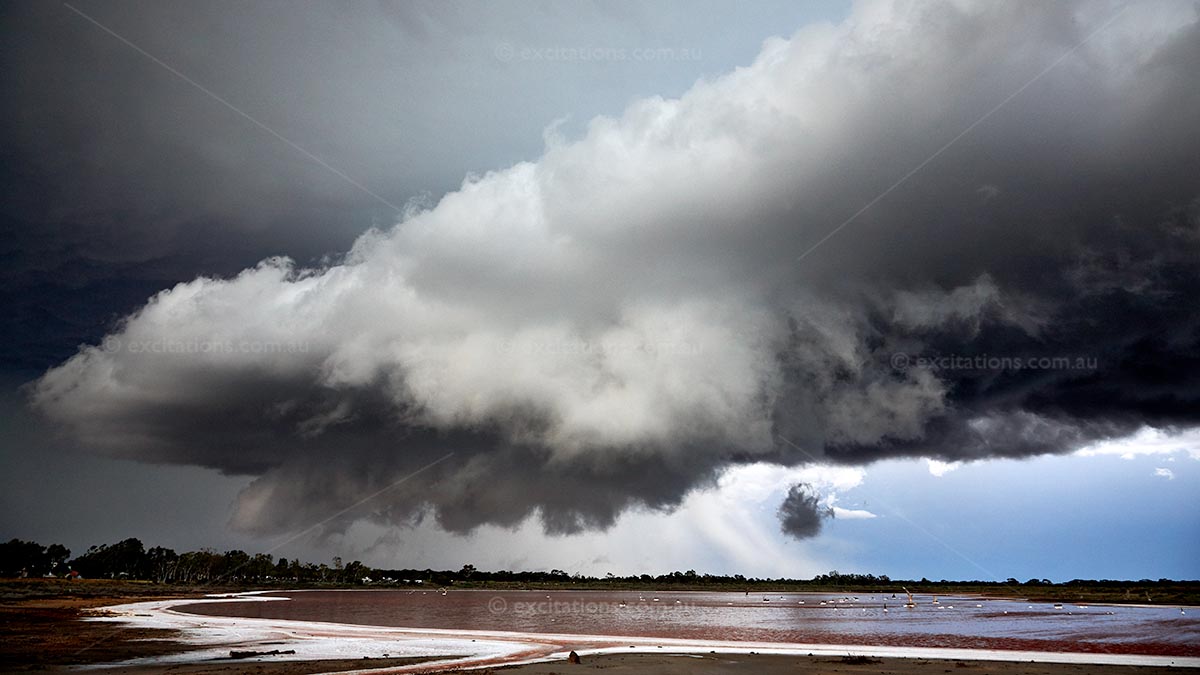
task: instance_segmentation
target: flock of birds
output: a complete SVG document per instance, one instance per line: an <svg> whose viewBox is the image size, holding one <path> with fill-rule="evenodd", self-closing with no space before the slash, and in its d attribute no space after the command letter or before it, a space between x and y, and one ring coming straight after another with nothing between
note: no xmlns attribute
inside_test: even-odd
<svg viewBox="0 0 1200 675"><path fill-rule="evenodd" d="M845 597L819 601L819 606L827 607L831 606L835 610L839 609L838 605L848 604L852 606L856 605L861 599L857 596L845 596ZM944 605L939 601L937 596L933 596L930 604L938 609L955 609L954 604ZM905 589L908 601L903 604L904 608L912 609L917 606L914 596ZM889 609L886 599L882 604L882 613L889 613ZM1061 603L1054 603L1052 609L1061 611L1065 606ZM447 596L448 588L440 588L436 592L442 596ZM617 606L625 609L628 605L625 601L620 601ZM639 593L638 602L646 602L647 598ZM761 602L767 603L771 602L771 598L764 595ZM660 602L660 597L655 596L649 601L654 602ZM983 603L975 603L974 608L983 608ZM797 605L805 605L805 601L802 599L797 601ZM682 605L682 600L676 599L673 604ZM1180 615L1186 615L1184 608L1179 608ZM786 602L786 596L780 595L778 599ZM863 613L867 613L868 607L860 607ZM1027 608L1032 611L1036 607L1031 604ZM1088 605L1077 605L1082 609L1087 609ZM1106 611L1105 615L1113 615L1113 611ZM727 606L732 606L734 602L727 602ZM896 595L892 594L891 599L897 599ZM546 595L546 599L551 599L552 595ZM1002 614L1009 614L1008 610L1004 610ZM1067 611L1068 616L1074 613ZM410 595L417 591L409 591ZM749 590L745 594L749 596Z"/></svg>

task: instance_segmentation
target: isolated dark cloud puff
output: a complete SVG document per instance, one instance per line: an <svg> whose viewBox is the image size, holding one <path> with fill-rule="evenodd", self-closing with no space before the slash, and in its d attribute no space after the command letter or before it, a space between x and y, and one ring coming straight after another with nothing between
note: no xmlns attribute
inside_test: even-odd
<svg viewBox="0 0 1200 675"><path fill-rule="evenodd" d="M820 532L824 519L834 517L833 508L821 504L820 496L811 486L801 483L790 487L786 496L778 510L778 514L782 533L797 539L811 538Z"/></svg>

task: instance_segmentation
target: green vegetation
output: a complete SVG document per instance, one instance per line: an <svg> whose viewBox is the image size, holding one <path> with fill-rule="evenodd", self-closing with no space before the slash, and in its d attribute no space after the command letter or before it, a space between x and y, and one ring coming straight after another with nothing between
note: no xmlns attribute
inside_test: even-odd
<svg viewBox="0 0 1200 675"><path fill-rule="evenodd" d="M182 553L162 547L145 548L140 540L131 538L109 545L94 546L72 560L68 549L57 544L47 546L15 539L0 545L0 577L106 580L121 583L121 594L180 593L193 589L206 591L286 588L395 587L440 587L506 589L713 591L859 593L903 594L903 589L922 594L970 594L1051 602L1138 603L1173 605L1200 605L1200 581L1148 580L1075 580L1059 584L1043 579L992 581L894 580L885 575L829 573L806 579L766 579L676 571L668 574L594 577L560 571L481 571L469 563L458 570L406 569L374 569L356 561L345 563L337 556L327 565L235 550L220 553L207 549ZM5 593L56 593L54 584L20 585L4 584ZM73 593L81 584L71 583Z"/></svg>

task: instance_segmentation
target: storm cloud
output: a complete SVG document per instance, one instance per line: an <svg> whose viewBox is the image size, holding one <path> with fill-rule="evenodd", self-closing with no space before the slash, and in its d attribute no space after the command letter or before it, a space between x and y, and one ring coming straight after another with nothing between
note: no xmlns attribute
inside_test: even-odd
<svg viewBox="0 0 1200 675"><path fill-rule="evenodd" d="M680 97L636 100L620 117L596 117L578 139L548 131L542 157L474 177L430 207L414 204L395 226L367 233L337 263L309 268L275 257L227 278L202 277L160 292L108 336L46 373L29 389L34 407L80 443L101 453L153 462L199 465L254 478L239 498L234 523L247 531L278 532L307 526L377 493L331 526L362 518L400 524L431 515L445 529L464 533L484 523L512 526L535 514L550 533L607 527L628 508L671 509L734 463L863 464L890 457L928 457L947 462L1065 452L1148 425L1172 430L1200 424L1200 317L1193 305L1200 292L1200 91L1192 84L1200 61L1200 32L1194 3L1110 5L867 2L841 24L809 26L787 39L769 39L752 65L700 82ZM820 502L793 489L782 509L785 530L801 536L820 527Z"/></svg>
<svg viewBox="0 0 1200 675"><path fill-rule="evenodd" d="M778 510L778 514L782 532L797 539L813 537L819 533L824 519L834 517L833 508L821 505L820 496L807 484L797 484L790 487L786 496Z"/></svg>

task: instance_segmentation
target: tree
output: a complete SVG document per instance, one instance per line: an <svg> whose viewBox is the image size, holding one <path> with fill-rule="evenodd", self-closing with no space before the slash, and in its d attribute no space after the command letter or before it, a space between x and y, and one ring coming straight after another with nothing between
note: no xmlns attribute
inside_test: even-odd
<svg viewBox="0 0 1200 675"><path fill-rule="evenodd" d="M273 556L271 554L259 553L252 556L246 566L246 577L259 581L271 577L275 567Z"/></svg>
<svg viewBox="0 0 1200 675"><path fill-rule="evenodd" d="M238 580L246 577L250 573L247 569L251 559L250 555L241 550L230 550L225 553L221 560L219 576L231 580Z"/></svg>
<svg viewBox="0 0 1200 675"><path fill-rule="evenodd" d="M0 545L0 576L41 576L50 571L52 566L52 557L49 553L48 549L33 541L23 541L15 538L5 543ZM64 550L69 555L68 551L60 545L55 544L55 555Z"/></svg>
<svg viewBox="0 0 1200 675"><path fill-rule="evenodd" d="M175 580L175 575L179 561L179 557L174 550L156 546L147 551L146 556L151 578L159 583L167 583Z"/></svg>
<svg viewBox="0 0 1200 675"><path fill-rule="evenodd" d="M360 561L356 560L346 565L344 572L344 581L352 583L359 583L364 577L368 576L369 569L364 566Z"/></svg>
<svg viewBox="0 0 1200 675"><path fill-rule="evenodd" d="M73 560L71 565L87 577L105 577L112 578L123 577L140 579L149 577L148 563L142 542L134 537L109 545L91 546L85 554Z"/></svg>
<svg viewBox="0 0 1200 675"><path fill-rule="evenodd" d="M46 558L48 559L50 572L55 572L58 567L65 564L66 561L70 556L71 551L61 544L51 544L46 549Z"/></svg>

